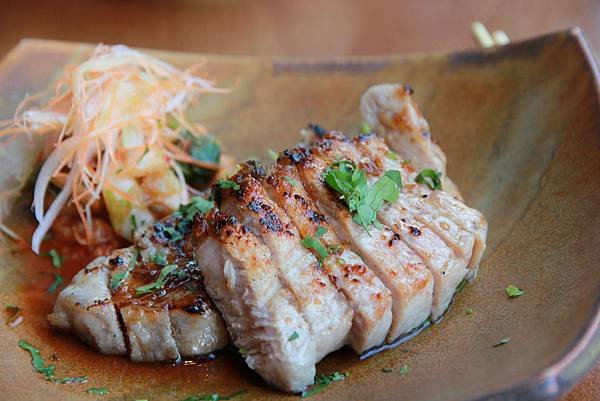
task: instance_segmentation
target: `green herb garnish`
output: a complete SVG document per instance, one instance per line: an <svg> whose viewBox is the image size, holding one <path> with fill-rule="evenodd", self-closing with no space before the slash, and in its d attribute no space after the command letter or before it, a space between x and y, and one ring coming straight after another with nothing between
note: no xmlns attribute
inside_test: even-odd
<svg viewBox="0 0 600 401"><path fill-rule="evenodd" d="M306 390L302 393L302 398L306 398L315 395L323 390L332 383L344 380L350 375L346 372L341 373L339 372L335 372L327 375L322 374L315 377L315 383L310 389Z"/></svg>
<svg viewBox="0 0 600 401"><path fill-rule="evenodd" d="M62 258L55 249L51 249L48 253L49 257L50 256L53 267L58 268L60 268L62 265Z"/></svg>
<svg viewBox="0 0 600 401"><path fill-rule="evenodd" d="M223 179L219 179L218 181L217 179L216 186L220 189L231 189L235 191L239 190L240 188L239 184L236 183L230 180Z"/></svg>
<svg viewBox="0 0 600 401"><path fill-rule="evenodd" d="M124 271L115 274L111 276L109 284L111 290L113 291L116 289L125 281L129 274L134 268L137 262L139 255L139 250L136 250L129 263L127 267Z"/></svg>
<svg viewBox="0 0 600 401"><path fill-rule="evenodd" d="M393 152L394 151L389 151L386 156L390 159L393 160L398 160L399 157L398 157L397 153Z"/></svg>
<svg viewBox="0 0 600 401"><path fill-rule="evenodd" d="M176 241L182 239L183 237L183 235L174 227L167 227L166 225L163 229L169 236L172 241Z"/></svg>
<svg viewBox="0 0 600 401"><path fill-rule="evenodd" d="M91 387L86 390L86 393L90 394L99 395L105 395L109 394L109 390L107 388L103 387Z"/></svg>
<svg viewBox="0 0 600 401"><path fill-rule="evenodd" d="M456 293L457 294L461 292L465 287L467 285L468 281L466 278L463 278L459 284L456 288L455 294Z"/></svg>
<svg viewBox="0 0 600 401"><path fill-rule="evenodd" d="M396 170L388 170L370 187L368 187L366 173L356 167L354 163L347 161L341 161L331 164L323 174L323 178L328 185L338 193L341 200L345 201L351 213L353 213L353 220L367 229L370 225L381 226L377 219L377 213L383 205L385 201L390 202L395 202L398 198L402 185L400 172Z"/></svg>
<svg viewBox="0 0 600 401"><path fill-rule="evenodd" d="M182 140L189 144L188 152L192 158L202 162L218 165L220 161L221 153L221 147L217 141L210 135L196 136L185 130L180 133ZM210 182L216 173L215 169L207 169L190 163L178 162L185 177L187 182L195 188L202 188Z"/></svg>
<svg viewBox="0 0 600 401"><path fill-rule="evenodd" d="M522 290L515 286L511 284L506 287L505 291L506 295L510 298L516 298L521 296L525 294L525 291Z"/></svg>
<svg viewBox="0 0 600 401"><path fill-rule="evenodd" d="M40 350L21 338L18 343L19 347L29 352L31 356L31 363L35 370L45 376L45 379L54 383L58 383L62 384L69 383L83 383L87 381L87 376L71 377L61 378L59 379L54 377L56 366L53 364L46 365L45 361L41 354Z"/></svg>
<svg viewBox="0 0 600 401"><path fill-rule="evenodd" d="M361 133L364 134L368 134L372 132L372 130L369 124L365 121L363 121L361 125Z"/></svg>
<svg viewBox="0 0 600 401"><path fill-rule="evenodd" d="M152 262L158 265L162 266L166 266L168 263L167 256L164 252L156 251L154 255L152 257Z"/></svg>
<svg viewBox="0 0 600 401"><path fill-rule="evenodd" d="M133 236L137 230L138 227L137 222L136 216L133 214L132 213L129 217L130 224L131 226L131 235Z"/></svg>
<svg viewBox="0 0 600 401"><path fill-rule="evenodd" d="M326 228L319 226L316 231L315 236L308 236L301 240L302 245L306 248L314 250L318 255L320 259L326 258L329 254L328 250L322 245L318 239L326 233Z"/></svg>
<svg viewBox="0 0 600 401"><path fill-rule="evenodd" d="M202 395L194 395L186 398L181 401L222 401L231 400L241 396L248 391L244 389L231 394L227 396L221 396L217 393Z"/></svg>
<svg viewBox="0 0 600 401"><path fill-rule="evenodd" d="M269 156L273 161L277 161L279 157L279 156L278 152L277 152L272 149L268 149L268 151L267 151Z"/></svg>
<svg viewBox="0 0 600 401"><path fill-rule="evenodd" d="M294 179L288 176L284 176L284 179L293 186L295 187L298 186L298 182Z"/></svg>
<svg viewBox="0 0 600 401"><path fill-rule="evenodd" d="M172 264L166 266L162 268L156 281L152 283L135 288L135 296L138 297L155 291L163 288L172 272L177 269L177 265Z"/></svg>
<svg viewBox="0 0 600 401"><path fill-rule="evenodd" d="M495 348L506 344L510 342L511 340L511 338L509 337L507 337L500 340L500 341L493 346Z"/></svg>
<svg viewBox="0 0 600 401"><path fill-rule="evenodd" d="M48 288L47 291L49 293L54 293L57 289L62 283L63 281L63 277L60 275L55 273L54 276L54 280Z"/></svg>
<svg viewBox="0 0 600 401"><path fill-rule="evenodd" d="M386 373L390 373L393 372L393 368L386 367L381 370Z"/></svg>
<svg viewBox="0 0 600 401"><path fill-rule="evenodd" d="M467 307L465 312L467 316L468 315L470 315L474 312L473 311L472 307Z"/></svg>
<svg viewBox="0 0 600 401"><path fill-rule="evenodd" d="M245 358L248 354L248 350L244 347L239 347L238 351L243 358Z"/></svg>
<svg viewBox="0 0 600 401"><path fill-rule="evenodd" d="M404 375L408 373L409 369L409 366L406 364L405 364L399 368L398 372L400 375Z"/></svg>
<svg viewBox="0 0 600 401"><path fill-rule="evenodd" d="M442 173L438 171L431 169L424 169L416 176L415 181L420 184L425 184L429 186L432 190L438 190L442 189L441 179Z"/></svg>
<svg viewBox="0 0 600 401"><path fill-rule="evenodd" d="M214 207L214 202L203 198L198 196L193 196L188 204L180 206L177 213L187 220L191 220L196 213L204 214L210 210Z"/></svg>
<svg viewBox="0 0 600 401"><path fill-rule="evenodd" d="M299 338L300 337L298 333L295 330L289 338L288 337L288 342L293 341Z"/></svg>
<svg viewBox="0 0 600 401"><path fill-rule="evenodd" d="M46 365L46 363L41 355L40 351L35 347L26 341L21 339L18 343L19 347L23 349L28 351L31 355L31 363L35 370L40 373L44 375L46 379L50 380L54 375L55 370L56 366L54 364Z"/></svg>

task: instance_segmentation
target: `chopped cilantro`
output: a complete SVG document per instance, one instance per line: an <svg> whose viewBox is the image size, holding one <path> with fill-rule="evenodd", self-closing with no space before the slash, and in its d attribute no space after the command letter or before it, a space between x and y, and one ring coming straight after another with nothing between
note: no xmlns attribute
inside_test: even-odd
<svg viewBox="0 0 600 401"><path fill-rule="evenodd" d="M329 252L334 254L339 253L342 248L342 246L338 244L336 245L332 245L327 248Z"/></svg>
<svg viewBox="0 0 600 401"><path fill-rule="evenodd" d="M248 350L244 347L239 347L238 352L239 350L240 355L244 358L248 355Z"/></svg>
<svg viewBox="0 0 600 401"><path fill-rule="evenodd" d="M393 152L394 151L390 151L387 153L387 157L392 160L398 160L399 157L398 157L397 153Z"/></svg>
<svg viewBox="0 0 600 401"><path fill-rule="evenodd" d="M521 296L525 294L525 291L522 290L515 286L511 284L506 287L505 291L506 295L510 298L516 298Z"/></svg>
<svg viewBox="0 0 600 401"><path fill-rule="evenodd" d="M177 265L172 264L166 266L162 268L156 281L136 288L135 291L135 296L138 297L155 291L163 288L172 272L177 269Z"/></svg>
<svg viewBox="0 0 600 401"><path fill-rule="evenodd" d="M157 250L153 256L152 257L152 262L161 266L165 266L168 264L167 255L163 252L161 252Z"/></svg>
<svg viewBox="0 0 600 401"><path fill-rule="evenodd" d="M198 196L193 196L188 204L180 206L177 213L187 220L191 220L196 213L204 214L214 207L214 202L203 198Z"/></svg>
<svg viewBox="0 0 600 401"><path fill-rule="evenodd" d="M308 249L313 249L318 255L320 259L326 258L329 254L328 250L322 245L318 239L326 233L326 228L319 226L316 231L315 236L307 236L301 240L301 244Z"/></svg>
<svg viewBox="0 0 600 401"><path fill-rule="evenodd" d="M72 377L68 377L57 379L53 378L51 381L54 383L66 384L79 383L86 383L88 379L88 378L85 374L84 376Z"/></svg>
<svg viewBox="0 0 600 401"><path fill-rule="evenodd" d="M341 373L339 372L335 372L328 375L322 374L315 377L315 384L309 389L305 390L302 394L302 398L306 398L315 395L323 390L332 383L344 380L350 375L346 372Z"/></svg>
<svg viewBox="0 0 600 401"><path fill-rule="evenodd" d="M288 176L284 176L284 179L293 186L295 187L298 186L298 182L294 179Z"/></svg>
<svg viewBox="0 0 600 401"><path fill-rule="evenodd" d="M217 180L216 185L219 189L231 189L235 191L239 190L240 188L239 184L236 183L230 180L221 179Z"/></svg>
<svg viewBox="0 0 600 401"><path fill-rule="evenodd" d="M342 265L346 265L346 261L342 258L338 258L337 261L338 264Z"/></svg>
<svg viewBox="0 0 600 401"><path fill-rule="evenodd" d="M277 152L272 149L268 149L268 151L267 151L269 156L273 161L277 161L279 157L279 156L278 152Z"/></svg>
<svg viewBox="0 0 600 401"><path fill-rule="evenodd" d="M398 372L400 375L404 375L408 373L409 371L409 367L406 363L399 368Z"/></svg>
<svg viewBox="0 0 600 401"><path fill-rule="evenodd" d="M99 395L106 395L110 392L109 391L107 388L103 387L91 387L86 390L86 393L90 394Z"/></svg>
<svg viewBox="0 0 600 401"><path fill-rule="evenodd" d="M381 370L386 373L390 373L393 372L393 368L386 367Z"/></svg>
<svg viewBox="0 0 600 401"><path fill-rule="evenodd" d="M109 285L111 290L113 291L116 289L125 281L129 274L134 268L137 262L139 255L139 250L136 250L131 259L127 267L124 271L117 273L111 276Z"/></svg>
<svg viewBox="0 0 600 401"><path fill-rule="evenodd" d="M511 339L510 337L507 337L502 339L493 346L494 348L499 347L508 343L512 340Z"/></svg>
<svg viewBox="0 0 600 401"><path fill-rule="evenodd" d="M35 347L26 341L21 339L18 343L19 347L30 352L31 358L31 363L35 370L40 373L44 375L46 379L51 379L54 375L55 370L56 366L54 364L46 365L46 363L41 355L40 351Z"/></svg>
<svg viewBox="0 0 600 401"><path fill-rule="evenodd" d="M424 169L416 176L415 181L420 184L424 184L428 185L431 189L436 190L442 189L441 179L442 173L438 171L431 169Z"/></svg>
<svg viewBox="0 0 600 401"><path fill-rule="evenodd" d="M53 267L58 268L60 268L62 265L62 258L55 249L51 249L48 253L49 257L50 256Z"/></svg>
<svg viewBox="0 0 600 401"><path fill-rule="evenodd" d="M133 236L137 230L138 228L136 216L133 214L131 214L129 218L130 223L131 227L131 235Z"/></svg>
<svg viewBox="0 0 600 401"><path fill-rule="evenodd" d="M184 238L183 237L183 236L175 227L165 226L163 229L169 236L172 241L176 241Z"/></svg>
<svg viewBox="0 0 600 401"><path fill-rule="evenodd" d="M372 130L369 124L365 121L363 121L361 125L361 133L364 134L368 134L372 132Z"/></svg>
<svg viewBox="0 0 600 401"><path fill-rule="evenodd" d="M299 338L300 337L298 333L295 330L289 338L288 337L288 342L293 341Z"/></svg>
<svg viewBox="0 0 600 401"><path fill-rule="evenodd" d="M196 136L185 130L179 133L183 141L189 143L189 147L188 152L192 158L202 162L217 165L219 164L221 155L221 147L214 137L208 135ZM212 179L217 171L204 168L190 163L178 162L185 177L187 183L196 188L200 189L206 186Z"/></svg>
<svg viewBox="0 0 600 401"><path fill-rule="evenodd" d="M241 396L248 391L244 389L245 390L240 390L227 396L222 396L217 393L208 394L202 395L196 395L190 396L181 401L222 401L231 400Z"/></svg>
<svg viewBox="0 0 600 401"><path fill-rule="evenodd" d="M54 280L48 288L47 291L49 293L54 293L57 289L62 283L63 281L63 277L60 275L55 273L54 276Z"/></svg>
<svg viewBox="0 0 600 401"><path fill-rule="evenodd" d="M339 193L339 198L345 202L353 216L353 220L358 224L362 225L366 230L370 225L381 226L377 219L377 213L383 205L385 201L390 202L396 201L402 188L401 175L399 171L395 170L388 170L370 187L368 187L366 173L362 170L358 169L354 163L347 161L341 161L331 164L323 174L324 181L334 190Z"/></svg>
<svg viewBox="0 0 600 401"><path fill-rule="evenodd" d="M467 316L468 315L471 315L473 312L473 308L471 307L467 307L465 312Z"/></svg>

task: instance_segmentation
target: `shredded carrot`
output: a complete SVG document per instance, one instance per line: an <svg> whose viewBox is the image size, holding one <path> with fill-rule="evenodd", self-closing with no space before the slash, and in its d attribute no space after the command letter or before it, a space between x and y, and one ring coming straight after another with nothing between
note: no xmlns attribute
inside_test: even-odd
<svg viewBox="0 0 600 401"><path fill-rule="evenodd" d="M218 88L210 81L193 74L198 66L182 71L157 59L123 46L110 46L98 45L88 60L79 65L65 68L65 76L53 86L38 94L26 97L17 109L12 124L0 131L0 136L30 134L56 134L54 146L45 157L45 162L38 176L34 192L34 211L39 224L32 240L32 248L38 253L41 239L57 217L61 209L69 203L73 203L85 228L86 238L90 239L92 231L91 205L100 199L103 187L109 187L125 199L138 202L107 181L109 174L119 171L127 172L129 166L123 164L126 158L117 156L127 152L139 152L139 148L163 154L175 174L182 182L182 198L187 198L187 185L174 160L190 163L206 169L218 171L219 165L197 161L182 148L181 130L186 130L196 136L206 134L205 127L187 122L185 111L201 93L226 93L225 89ZM47 209L43 203L49 181L60 175L66 175L67 179L58 196ZM43 107L34 107L33 104L54 91L54 96ZM176 127L169 127L168 121L176 122ZM128 140L133 143L124 144Z"/></svg>

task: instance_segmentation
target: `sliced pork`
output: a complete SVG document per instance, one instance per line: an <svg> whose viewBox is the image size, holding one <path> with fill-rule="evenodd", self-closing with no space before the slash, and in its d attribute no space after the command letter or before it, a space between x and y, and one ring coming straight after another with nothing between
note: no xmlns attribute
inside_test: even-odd
<svg viewBox="0 0 600 401"><path fill-rule="evenodd" d="M196 260L200 260L207 290L221 312L234 342L250 368L256 370L265 380L281 389L292 392L300 392L313 382L317 357L316 346L323 338L314 336L307 322L301 314L297 299L282 283L279 269L274 264L269 249L246 227L230 214L214 209L204 217L198 218L194 232Z"/></svg>
<svg viewBox="0 0 600 401"><path fill-rule="evenodd" d="M241 170L230 179L235 184L235 188L217 189L215 196L221 208L235 216L254 232L256 236L263 241L271 253L273 261L285 286L294 294L302 314L308 323L313 335L320 339L317 343L317 356L319 360L329 353L340 348L346 343L352 320L352 311L343 295L339 293L310 250L303 246L297 228L279 206L269 198L261 183L254 178L247 171Z"/></svg>

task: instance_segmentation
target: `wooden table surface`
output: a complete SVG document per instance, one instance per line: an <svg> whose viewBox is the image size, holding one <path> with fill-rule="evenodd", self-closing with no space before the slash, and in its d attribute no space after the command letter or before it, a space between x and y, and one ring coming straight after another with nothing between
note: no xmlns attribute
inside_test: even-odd
<svg viewBox="0 0 600 401"><path fill-rule="evenodd" d="M260 1L211 0L203 1L129 0L62 0L46 1L20 0L4 2L0 27L0 55L4 54L22 38L31 37L88 42L123 43L134 46L207 53L312 56L330 56L350 54L380 54L464 49L476 46L470 31L470 23L476 20L482 21L490 30L503 29L513 41L574 26L580 26L590 39L595 49L600 49L600 1L588 0L459 0L449 1L421 0L417 1L333 0L294 1L288 0ZM582 382L571 390L561 401L600 401L600 364Z"/></svg>

